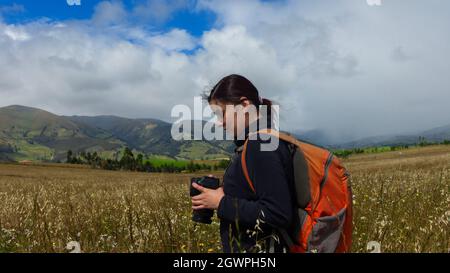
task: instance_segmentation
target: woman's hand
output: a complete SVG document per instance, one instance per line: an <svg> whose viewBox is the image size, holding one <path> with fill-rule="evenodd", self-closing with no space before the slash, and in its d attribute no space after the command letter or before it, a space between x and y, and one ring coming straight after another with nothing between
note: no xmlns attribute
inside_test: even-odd
<svg viewBox="0 0 450 273"><path fill-rule="evenodd" d="M201 192L202 193L198 195L191 198L192 202L192 207L194 210L203 209L217 209L221 200L224 195L223 187L219 187L218 189L209 189L201 186L196 183L191 184L193 187Z"/></svg>

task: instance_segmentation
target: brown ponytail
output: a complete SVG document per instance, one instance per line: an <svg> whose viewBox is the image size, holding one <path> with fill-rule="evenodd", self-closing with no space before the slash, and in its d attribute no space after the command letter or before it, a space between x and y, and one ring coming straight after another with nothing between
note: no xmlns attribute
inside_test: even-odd
<svg viewBox="0 0 450 273"><path fill-rule="evenodd" d="M271 100L264 98L262 98L262 105L268 106L267 107L267 114L269 118L271 115L271 108L273 104Z"/></svg>

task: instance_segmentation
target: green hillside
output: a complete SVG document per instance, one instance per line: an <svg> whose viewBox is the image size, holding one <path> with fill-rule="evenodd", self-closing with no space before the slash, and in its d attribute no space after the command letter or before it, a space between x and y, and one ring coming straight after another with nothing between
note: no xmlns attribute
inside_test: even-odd
<svg viewBox="0 0 450 273"><path fill-rule="evenodd" d="M173 140L170 133L172 124L154 119L132 119L113 116L99 116L95 117L75 116L59 116L40 109L22 106L14 105L0 108L0 161L10 160L65 161L66 153L69 149L75 153L95 151L103 155L108 155L112 156L122 149L127 146L136 151L150 155L163 155L171 158L190 159L210 159L227 157L232 149L232 142L221 142L220 144L201 141L177 141Z"/></svg>

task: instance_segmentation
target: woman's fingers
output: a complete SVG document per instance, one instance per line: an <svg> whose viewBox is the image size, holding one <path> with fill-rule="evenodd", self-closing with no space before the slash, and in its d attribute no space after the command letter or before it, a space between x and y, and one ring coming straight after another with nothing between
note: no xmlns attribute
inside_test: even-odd
<svg viewBox="0 0 450 273"><path fill-rule="evenodd" d="M196 210L200 209L204 209L207 207L204 205L200 205L196 206L192 206L192 209Z"/></svg>
<svg viewBox="0 0 450 273"><path fill-rule="evenodd" d="M194 182L192 185L193 187L203 193L203 191L204 193L207 189L200 185Z"/></svg>
<svg viewBox="0 0 450 273"><path fill-rule="evenodd" d="M203 200L192 200L192 204L195 205L199 205L203 204Z"/></svg>
<svg viewBox="0 0 450 273"><path fill-rule="evenodd" d="M200 200L204 199L204 195L202 194L201 194L191 197L191 200Z"/></svg>

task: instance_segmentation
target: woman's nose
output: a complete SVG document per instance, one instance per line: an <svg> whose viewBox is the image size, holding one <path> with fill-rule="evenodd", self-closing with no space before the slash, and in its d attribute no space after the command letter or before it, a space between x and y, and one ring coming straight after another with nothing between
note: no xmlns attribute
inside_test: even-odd
<svg viewBox="0 0 450 273"><path fill-rule="evenodd" d="M225 130L225 126L226 126L224 121L218 120L216 120L215 123L215 125L219 127L223 127Z"/></svg>

